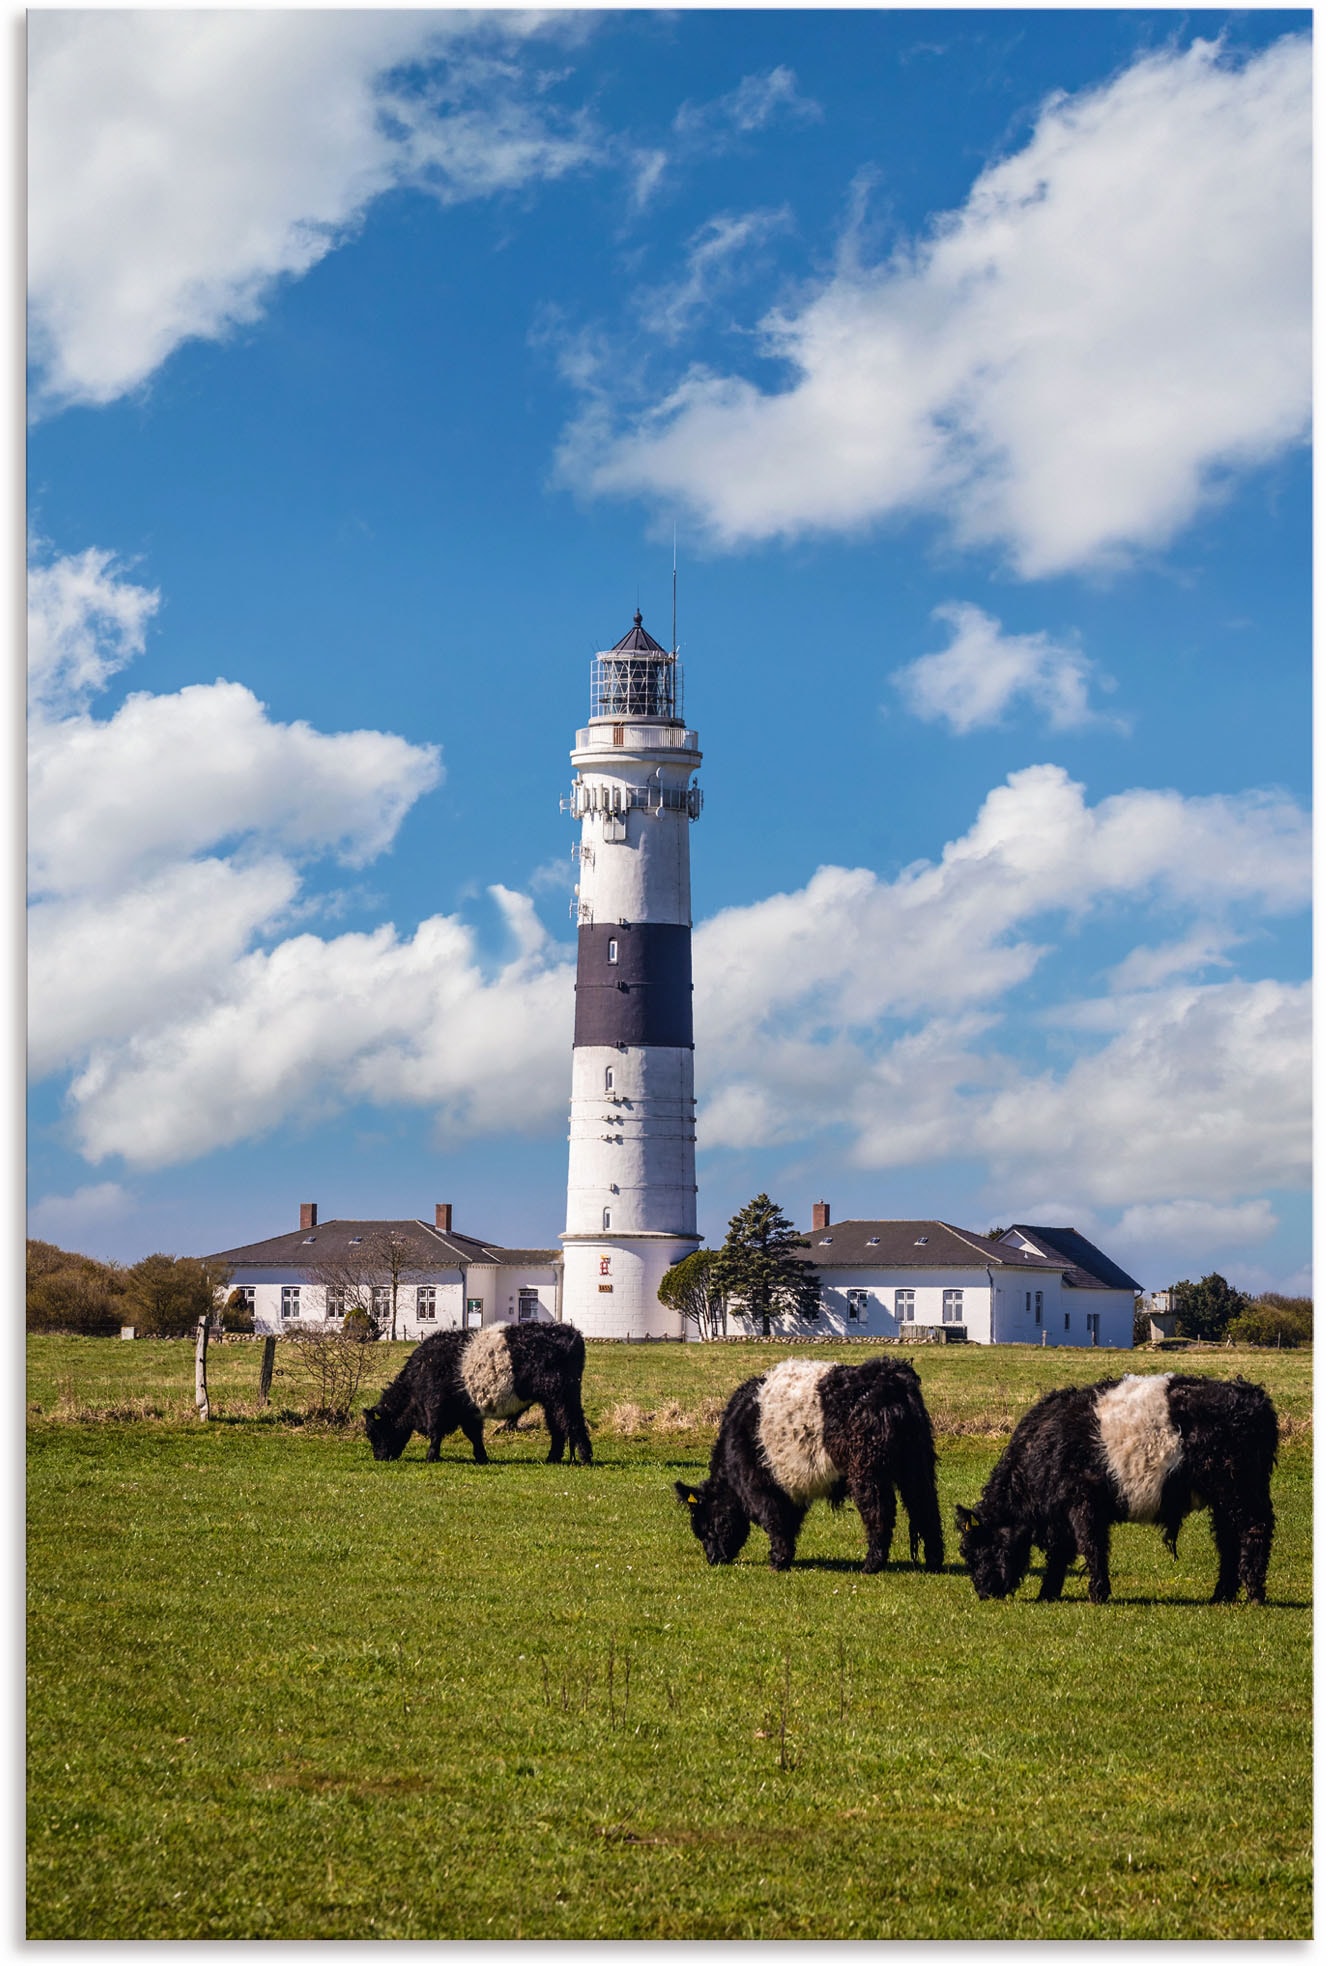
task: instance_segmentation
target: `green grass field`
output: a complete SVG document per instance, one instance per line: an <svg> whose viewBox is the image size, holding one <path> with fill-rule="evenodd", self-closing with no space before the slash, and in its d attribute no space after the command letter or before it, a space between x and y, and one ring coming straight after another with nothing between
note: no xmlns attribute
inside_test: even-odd
<svg viewBox="0 0 1328 1966"><path fill-rule="evenodd" d="M955 1348L914 1354L937 1427L950 1567L932 1578L901 1562L865 1579L857 1515L812 1509L792 1573L771 1574L758 1531L732 1569L709 1570L672 1495L673 1479L702 1473L713 1431L702 1411L788 1347L590 1346L584 1391L598 1458L589 1470L545 1467L542 1431L494 1432L492 1465L478 1469L458 1436L430 1468L418 1438L400 1464L374 1464L362 1436L283 1420L297 1389L279 1376L267 1414L255 1407L258 1347L226 1344L210 1355L214 1424L188 1418L193 1356L187 1345L44 1338L29 1343L30 1936L44 1938L1307 1938L1310 1913L1310 1355L1220 1352L1177 1357ZM1205 1520L1188 1523L1173 1565L1155 1529L1120 1528L1113 1537L1114 1603L1090 1608L1077 1568L1063 1604L981 1603L953 1561L952 1505L974 1500L1013 1419L1048 1385L1164 1366L1246 1375L1267 1385L1287 1426L1273 1494L1279 1518L1265 1610L1206 1605L1216 1570ZM403 1347L374 1349L371 1391L399 1368Z"/></svg>

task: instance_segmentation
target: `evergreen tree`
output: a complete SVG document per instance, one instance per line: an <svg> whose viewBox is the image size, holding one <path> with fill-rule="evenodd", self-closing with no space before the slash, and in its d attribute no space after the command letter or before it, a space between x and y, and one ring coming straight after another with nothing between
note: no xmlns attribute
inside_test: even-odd
<svg viewBox="0 0 1328 1966"><path fill-rule="evenodd" d="M811 1247L807 1239L800 1237L776 1204L763 1192L730 1219L727 1236L712 1270L713 1286L728 1299L739 1299L748 1315L762 1319L762 1336L770 1336L771 1318L788 1315L809 1321L818 1317L820 1305L819 1274L813 1265L798 1258L794 1252Z"/></svg>

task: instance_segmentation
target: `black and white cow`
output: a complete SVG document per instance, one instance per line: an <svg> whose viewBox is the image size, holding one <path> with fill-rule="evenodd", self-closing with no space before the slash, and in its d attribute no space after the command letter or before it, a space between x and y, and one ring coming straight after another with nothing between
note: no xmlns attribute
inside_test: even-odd
<svg viewBox="0 0 1328 1966"><path fill-rule="evenodd" d="M1076 1552L1086 1558L1090 1601L1101 1604L1110 1596L1109 1535L1113 1522L1159 1523L1174 1557L1180 1523L1193 1509L1209 1508L1219 1567L1213 1602L1231 1601L1243 1584L1249 1602L1263 1602L1274 1524L1269 1485L1279 1443L1276 1412L1264 1390L1238 1377L1231 1381L1169 1373L1129 1376L1049 1393L1024 1415L986 1485L976 1510L957 1509L960 1551L980 1598L1010 1596L1024 1578L1034 1543L1046 1552L1040 1599L1056 1600Z"/></svg>
<svg viewBox="0 0 1328 1966"><path fill-rule="evenodd" d="M821 1496L837 1508L847 1496L855 1503L867 1534L866 1573L880 1571L887 1561L896 1514L896 1489L909 1516L913 1557L921 1541L927 1570L939 1570L943 1562L943 1540L936 1486L934 1437L916 1373L907 1362L881 1358L853 1367L794 1357L743 1383L729 1400L712 1453L709 1478L699 1485L675 1484L677 1496L689 1509L692 1527L712 1565L733 1562L755 1522L770 1536L770 1564L779 1571L790 1567L807 1506Z"/></svg>
<svg viewBox="0 0 1328 1966"><path fill-rule="evenodd" d="M495 1326L468 1332L440 1332L429 1337L411 1353L399 1375L365 1414L366 1431L376 1460L399 1459L414 1430L428 1437L427 1461L438 1461L442 1438L459 1428L470 1442L476 1463L487 1462L482 1425L489 1418L513 1418L533 1405L541 1405L551 1438L548 1462L560 1462L565 1447L583 1463L592 1461L592 1449L580 1398L586 1348L580 1330L565 1324L532 1323Z"/></svg>

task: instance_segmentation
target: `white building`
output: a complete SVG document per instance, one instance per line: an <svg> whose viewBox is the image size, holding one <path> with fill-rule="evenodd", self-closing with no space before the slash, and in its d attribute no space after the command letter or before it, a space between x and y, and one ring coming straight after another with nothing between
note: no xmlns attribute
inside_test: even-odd
<svg viewBox="0 0 1328 1966"><path fill-rule="evenodd" d="M986 1344L1014 1343L1129 1348L1133 1341L1134 1280L1075 1230L1016 1224L994 1239L938 1221L831 1221L828 1203L816 1203L804 1259L816 1265L821 1279L821 1315L807 1334L914 1339L927 1336ZM730 1332L746 1330L744 1319L729 1313Z"/></svg>
<svg viewBox="0 0 1328 1966"><path fill-rule="evenodd" d="M678 661L644 630L639 610L627 636L593 659L591 715L571 754L575 775L568 809L581 823L577 897L578 949L563 1290L564 1316L590 1337L680 1337L681 1319L658 1303L657 1290L667 1268L697 1247L692 1013L689 825L700 813L701 795L692 778L702 759L696 736L683 719Z"/></svg>
<svg viewBox="0 0 1328 1966"><path fill-rule="evenodd" d="M317 1203L301 1204L299 1229L218 1254L214 1259L231 1267L230 1289L244 1291L257 1333L277 1334L294 1323L338 1323L366 1291L375 1320L385 1329L390 1312L391 1268L397 1271L397 1334L406 1339L424 1338L435 1331L532 1320L557 1320L561 1315L561 1253L556 1250L509 1249L453 1230L451 1204L438 1204L432 1225L421 1219L318 1221ZM398 1253L394 1259L384 1258L384 1244L390 1239Z"/></svg>

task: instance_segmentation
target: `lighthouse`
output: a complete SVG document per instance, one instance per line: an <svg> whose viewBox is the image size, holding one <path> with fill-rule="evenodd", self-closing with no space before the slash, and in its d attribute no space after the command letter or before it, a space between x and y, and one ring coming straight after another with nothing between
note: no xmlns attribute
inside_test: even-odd
<svg viewBox="0 0 1328 1966"><path fill-rule="evenodd" d="M680 663L645 630L639 609L627 636L592 660L590 719L576 737L570 811L581 827L577 892L578 952L570 1125L567 1224L564 1236L563 1316L591 1337L680 1337L682 1320L657 1302L658 1285L669 1267L697 1247L689 826L701 810L701 792L692 779L702 760L695 733L684 725Z"/></svg>

